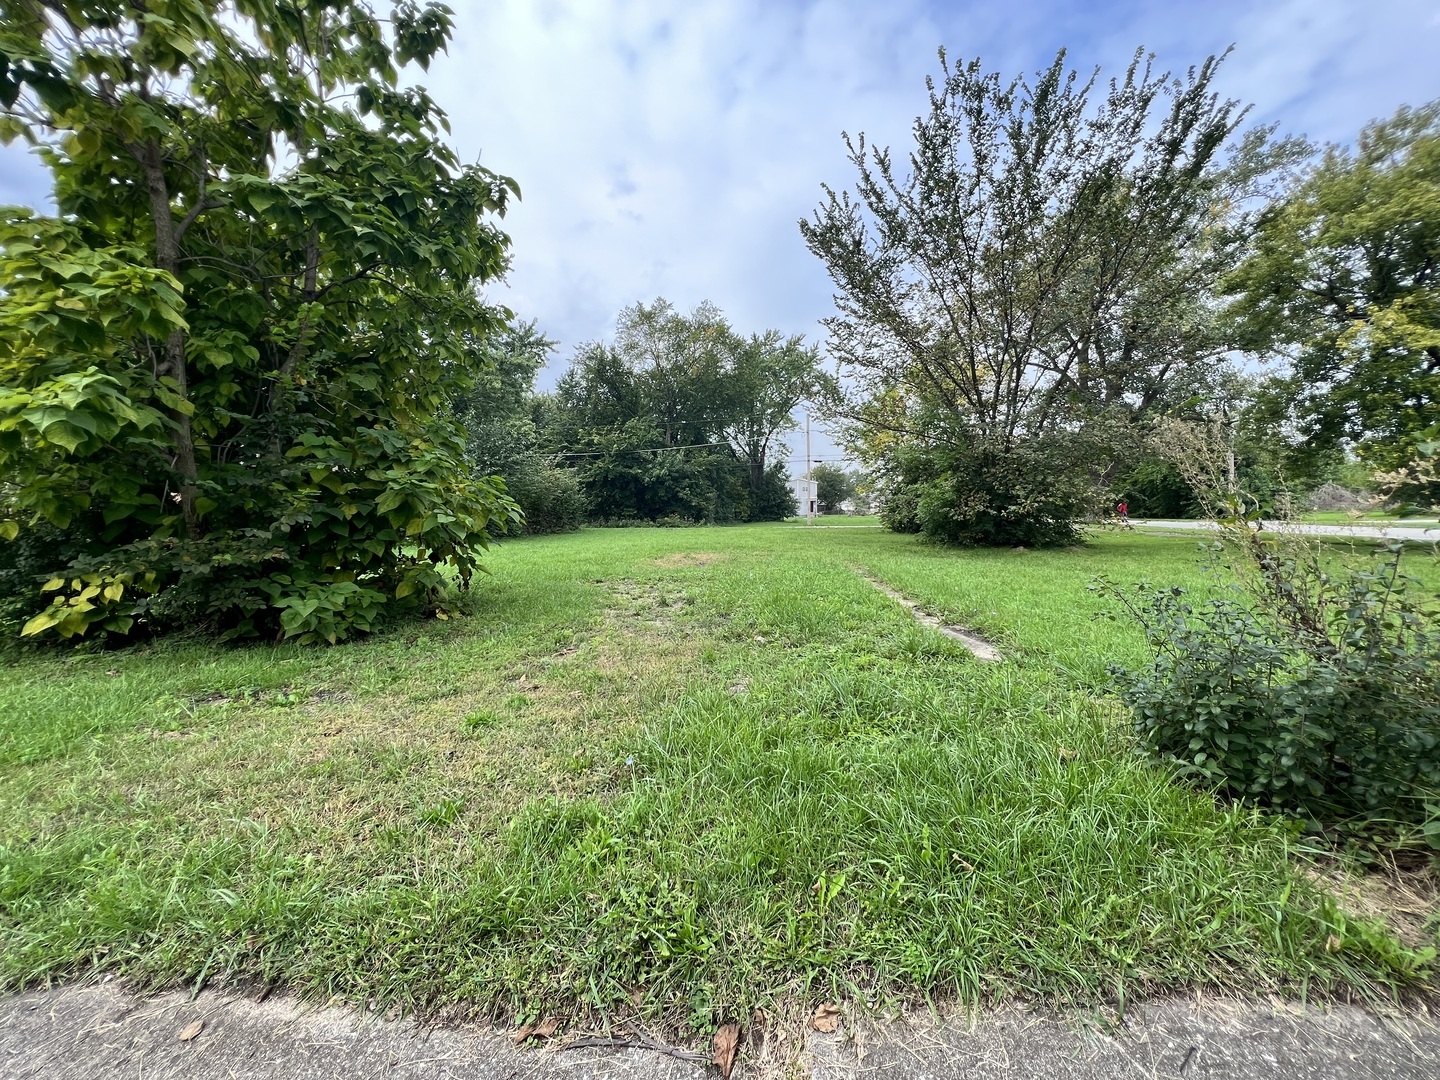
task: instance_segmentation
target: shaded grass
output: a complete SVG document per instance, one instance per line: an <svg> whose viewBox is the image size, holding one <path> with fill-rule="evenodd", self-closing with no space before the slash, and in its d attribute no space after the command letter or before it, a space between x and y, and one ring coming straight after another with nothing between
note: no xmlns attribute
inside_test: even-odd
<svg viewBox="0 0 1440 1080"><path fill-rule="evenodd" d="M938 992L978 1001L1017 993L1080 1002L1195 984L1256 991L1375 990L1424 982L1423 962L1371 922L1349 918L1295 867L1293 834L1247 810L1223 810L1138 760L1117 707L1102 691L1106 661L1140 656L1135 628L1091 619L1101 603L1084 588L1094 574L1197 582L1195 540L1123 533L1065 552L951 552L876 531L773 528L594 531L503 546L466 619L419 625L341 648L221 650L192 641L109 655L28 657L0 675L0 976L9 986L107 969L153 985L240 978L395 1007L530 1015L553 1008L629 1011L701 1028L782 996ZM1005 646L1009 661L988 667L922 626L846 568L853 564Z"/></svg>

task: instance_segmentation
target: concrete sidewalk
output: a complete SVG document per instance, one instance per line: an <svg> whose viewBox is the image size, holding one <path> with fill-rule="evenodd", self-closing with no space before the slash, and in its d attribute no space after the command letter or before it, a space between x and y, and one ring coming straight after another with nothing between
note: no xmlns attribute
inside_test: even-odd
<svg viewBox="0 0 1440 1080"><path fill-rule="evenodd" d="M1440 527L1408 526L1338 525L1316 524L1279 520L1262 522L1262 527L1268 531L1315 536L1350 537L1364 539L1396 539L1433 543L1440 542ZM1213 522L1200 520L1132 519L1131 524L1137 527L1182 530L1216 531L1220 527Z"/></svg>
<svg viewBox="0 0 1440 1080"><path fill-rule="evenodd" d="M411 1022L381 1020L345 1009L303 1007L283 998L262 1004L216 991L191 1003L184 993L134 998L110 983L0 998L0 1077L10 1080L353 1080L357 1078L434 1078L438 1080L697 1080L718 1077L718 1070L642 1049L564 1049L565 1032L544 1048L516 1047L508 1033L480 1028L421 1027ZM1421 1016L1385 1019L1351 1006L1322 1011L1257 1003L1207 1003L1173 1000L1132 1008L1122 1026L1110 1027L1079 1014L1067 1017L1015 1009L937 1022L927 1015L909 1022L846 1024L835 1035L797 1029L791 1046L755 1061L753 1032L743 1031L734 1077L805 1075L821 1080L1096 1080L1174 1077L1249 1080L1272 1077L1347 1080L1431 1080L1440 1075L1440 1026Z"/></svg>

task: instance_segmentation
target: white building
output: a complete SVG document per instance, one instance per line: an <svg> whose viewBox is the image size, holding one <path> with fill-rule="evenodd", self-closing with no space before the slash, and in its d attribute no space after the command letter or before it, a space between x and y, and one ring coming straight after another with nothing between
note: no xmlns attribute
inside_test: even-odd
<svg viewBox="0 0 1440 1080"><path fill-rule="evenodd" d="M797 503L799 516L806 517L807 513L811 515L818 514L818 485L816 481L802 478L791 478L791 488Z"/></svg>

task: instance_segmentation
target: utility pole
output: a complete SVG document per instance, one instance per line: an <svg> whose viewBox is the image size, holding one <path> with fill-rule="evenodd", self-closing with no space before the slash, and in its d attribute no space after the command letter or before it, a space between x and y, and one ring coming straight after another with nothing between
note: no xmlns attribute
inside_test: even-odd
<svg viewBox="0 0 1440 1080"><path fill-rule="evenodd" d="M1233 496L1238 493L1235 445L1234 420L1231 416L1228 407L1222 407L1222 421L1224 425L1226 434L1227 466L1227 478L1229 489L1229 493Z"/></svg>
<svg viewBox="0 0 1440 1080"><path fill-rule="evenodd" d="M811 454L810 429L810 414L807 410L806 419L806 459L807 463L805 492L807 525L813 525L813 517L814 505Z"/></svg>

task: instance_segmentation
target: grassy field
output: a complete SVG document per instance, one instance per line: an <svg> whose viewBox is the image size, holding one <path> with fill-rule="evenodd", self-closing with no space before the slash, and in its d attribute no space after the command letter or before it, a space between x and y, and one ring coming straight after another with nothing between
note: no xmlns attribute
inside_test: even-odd
<svg viewBox="0 0 1440 1080"><path fill-rule="evenodd" d="M418 624L340 648L222 648L179 640L117 653L27 655L0 671L0 982L11 986L109 971L149 984L201 985L224 978L386 1007L528 1017L547 1011L639 1013L650 1021L697 1029L778 1001L841 997L869 1003L918 992L979 1002L1014 995L1091 1003L1193 985L1292 994L1413 987L1431 977L1423 959L1316 887L1292 830L1180 787L1134 754L1125 717L1107 691L1106 664L1141 660L1143 642L1130 624L1094 620L1104 602L1085 588L1093 576L1198 581L1194 538L1108 533L1068 551L948 552L876 529L796 528L793 524L719 529L595 531L508 543L496 551L468 618ZM911 618L857 569L999 644L1007 659L988 666Z"/></svg>
<svg viewBox="0 0 1440 1080"><path fill-rule="evenodd" d="M1300 520L1308 523L1344 525L1348 524L1405 525L1421 526L1435 523L1437 519L1435 513L1403 514L1376 510L1363 512L1337 511L1310 511L1300 515Z"/></svg>

